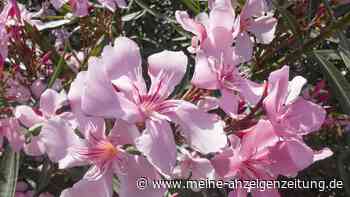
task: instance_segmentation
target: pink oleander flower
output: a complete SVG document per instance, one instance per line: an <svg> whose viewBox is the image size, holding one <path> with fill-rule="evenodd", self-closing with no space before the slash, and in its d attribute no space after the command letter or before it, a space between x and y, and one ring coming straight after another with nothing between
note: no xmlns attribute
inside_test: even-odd
<svg viewBox="0 0 350 197"><path fill-rule="evenodd" d="M241 139L234 135L230 136L231 147L226 148L212 159L211 162L220 178L229 179L234 178L240 180L274 180L278 177L273 173L274 169L270 166L272 161L269 156L271 147L275 146L278 141L278 137L275 133L274 129L269 121L264 120L260 120L257 125L250 129ZM273 189L264 191L261 191L252 189L251 193L255 196L263 196L264 194L267 196L279 196L278 191ZM246 197L248 191L244 188L236 188L230 195L230 197Z"/></svg>
<svg viewBox="0 0 350 197"><path fill-rule="evenodd" d="M219 106L231 117L236 117L238 113L239 103L241 99L248 101L249 104L254 105L258 103L262 96L264 91L263 85L258 84L242 76L241 75L232 57L228 56L229 57L222 56L221 58L217 59L210 57L205 56L204 53L198 52L196 59L196 64L194 74L191 83L200 88L214 90L219 88L221 95L219 102ZM232 48L227 50L232 52Z"/></svg>
<svg viewBox="0 0 350 197"><path fill-rule="evenodd" d="M117 120L114 126L106 136L106 129L104 124L90 122L86 124L89 126L80 126L87 129L85 139L81 139L75 134L72 128L66 128L70 131L65 131L65 135L59 135L56 134L63 131L56 130L47 134L46 139L49 143L49 148L55 150L63 149L67 150L65 157L58 161L60 169L86 165L91 165L83 178L72 187L63 191L60 197L74 197L81 195L88 197L97 196L112 197L113 193L112 186L113 175L116 174L120 182L120 190L118 190L119 196L124 197L136 197L140 196L151 197L163 196L165 191L161 189L156 190L151 188L143 190L138 190L136 186L136 180L141 177L146 177L151 180L160 178L156 171L143 157L130 155L123 149L123 145L129 144L130 145L134 144L136 138L139 134L137 127L121 120ZM71 143L64 143L69 146L62 146L62 141Z"/></svg>
<svg viewBox="0 0 350 197"><path fill-rule="evenodd" d="M267 11L268 7L266 4L265 0L247 0L239 16L235 20L233 29L234 29L233 35L235 38L235 53L239 58L241 62L245 62L250 60L252 56L253 50L253 42L249 33L254 35L258 43L269 44L274 38L274 34L276 29L277 23L277 19L273 17L273 13Z"/></svg>
<svg viewBox="0 0 350 197"><path fill-rule="evenodd" d="M42 132L37 136L33 136L33 137L30 143L25 145L25 152L30 155L36 156L41 155L46 153L45 142L44 144L45 139L42 133L46 130L50 133L51 127L57 127L56 119L61 119L67 121L62 125L57 125L63 127L70 127L68 126L76 127L75 118L72 112L61 112L60 110L67 102L67 97L63 90L60 94L55 91L51 89L47 89L41 96L39 109L37 108L32 108L26 105L17 106L15 110L15 116L22 124L28 128L33 129L37 128L42 127Z"/></svg>
<svg viewBox="0 0 350 197"><path fill-rule="evenodd" d="M267 117L273 126L277 134L281 138L279 143L271 150L271 158L274 160L273 167L277 173L287 176L293 176L316 161L326 158L332 155L332 151L326 147L320 151L314 151L303 142L302 136L303 136L320 129L326 117L326 111L320 106L304 99L299 96L303 86L307 82L306 79L300 76L297 76L289 82L289 66L284 66L284 67L271 73L268 82L268 94L263 103L267 116Z"/></svg>
<svg viewBox="0 0 350 197"><path fill-rule="evenodd" d="M284 66L284 67L271 73L268 82L268 94L263 103L267 114L268 119L269 119L281 136L289 136L293 137L305 135L320 129L326 117L326 111L321 106L306 100L299 95L303 87L307 82L305 78L298 76L289 81L289 66Z"/></svg>
<svg viewBox="0 0 350 197"><path fill-rule="evenodd" d="M197 16L195 20L191 19L186 11L176 11L175 15L177 22L181 25L183 29L192 33L195 35L192 39L192 44L188 51L195 53L202 51L204 52L206 56L213 56L217 58L221 57L222 50L226 49L231 47L233 42L234 37L232 36L233 24L235 18L235 14L230 0L219 0L212 4L209 16L205 13L202 13Z"/></svg>
<svg viewBox="0 0 350 197"><path fill-rule="evenodd" d="M148 91L145 82L141 74L141 58L137 44L131 40L124 37L116 38L115 47L109 46L105 47L102 54L102 58L95 58L90 61L85 84L82 100L82 108L84 112L90 115L108 118L120 118L132 123L142 122L146 124L142 135L138 139L136 144L139 150L143 152L154 166L165 176L170 174L176 162L176 147L173 134L170 126L169 121L179 124L182 129L183 134L193 148L205 154L217 151L226 145L227 139L223 131L223 122L217 120L217 116L206 113L193 104L185 101L168 98L175 87L182 79L187 67L187 57L181 52L164 51L153 55L148 58L149 67L148 72L151 78L152 84Z"/></svg>
<svg viewBox="0 0 350 197"><path fill-rule="evenodd" d="M9 118L5 119L0 119L0 149L3 145L4 137L7 139L11 147L14 151L19 152L23 146L24 144L24 133L23 129L15 118Z"/></svg>

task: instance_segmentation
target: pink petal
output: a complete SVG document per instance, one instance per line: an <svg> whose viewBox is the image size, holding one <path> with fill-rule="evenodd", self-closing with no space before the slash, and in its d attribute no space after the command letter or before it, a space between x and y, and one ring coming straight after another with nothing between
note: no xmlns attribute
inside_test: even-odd
<svg viewBox="0 0 350 197"><path fill-rule="evenodd" d="M78 136L75 134L73 129L62 119L58 118L54 118L49 120L46 125L44 125L41 131L39 136L44 144L46 149L46 152L51 160L55 162L59 161L59 160L64 158L68 153L68 147L70 147L75 144L79 143L80 140Z"/></svg>
<svg viewBox="0 0 350 197"><path fill-rule="evenodd" d="M212 29L208 35L208 39L204 42L202 47L209 56L213 56L217 58L220 58L224 50L231 47L234 40L234 38L232 35L232 31L224 28L222 27L216 27ZM210 44L206 44L210 42L208 41L212 42Z"/></svg>
<svg viewBox="0 0 350 197"><path fill-rule="evenodd" d="M314 153L313 162L314 162L326 159L327 158L333 156L333 154L334 154L332 150L328 148L323 148L323 149L319 151L315 151Z"/></svg>
<svg viewBox="0 0 350 197"><path fill-rule="evenodd" d="M38 80L35 80L32 84L30 88L32 93L33 93L33 95L36 99L40 98L41 94L45 91L46 87L46 83L45 85L44 82L40 79L36 79Z"/></svg>
<svg viewBox="0 0 350 197"><path fill-rule="evenodd" d="M160 178L156 171L150 163L144 158L140 156L131 156L128 160L128 164L126 167L126 173L118 174L119 179L121 184L118 193L120 197L141 197L139 196L146 197L163 197L166 190L162 188L158 189L153 189L152 187L148 187L142 190L138 189L136 185L137 181L141 177L145 177L150 181L155 180L159 180Z"/></svg>
<svg viewBox="0 0 350 197"><path fill-rule="evenodd" d="M197 105L201 110L205 111L209 111L215 109L219 107L219 100L215 97L206 96L202 98L198 101Z"/></svg>
<svg viewBox="0 0 350 197"><path fill-rule="evenodd" d="M277 23L277 19L271 16L264 16L258 18L248 27L248 31L252 32L255 36L258 42L260 43L267 44L271 43L275 36L274 34L275 34Z"/></svg>
<svg viewBox="0 0 350 197"><path fill-rule="evenodd" d="M222 97L220 98L220 102L219 104L221 109L231 117L236 117L238 114L239 100L240 102L239 96L235 95L236 94L232 91L227 90L223 89L224 90L221 90Z"/></svg>
<svg viewBox="0 0 350 197"><path fill-rule="evenodd" d="M296 76L289 82L288 91L288 95L286 99L285 104L289 104L294 102L299 96L301 92L303 87L307 82L308 81L304 78L300 76Z"/></svg>
<svg viewBox="0 0 350 197"><path fill-rule="evenodd" d="M282 123L285 127L287 129L292 132L294 132L299 135L304 135L309 133L315 131L319 130L324 122L326 117L326 112L321 106L316 104L309 101L304 100L303 98L299 98L292 104L288 107L287 111L283 116L284 118Z"/></svg>
<svg viewBox="0 0 350 197"><path fill-rule="evenodd" d="M236 189L232 191L229 193L228 197L247 197L248 194L247 191L241 188L237 188L239 189Z"/></svg>
<svg viewBox="0 0 350 197"><path fill-rule="evenodd" d="M88 116L83 112L81 107L82 101L82 97L86 83L86 80L87 72L84 71L79 73L78 74L75 79L71 84L70 89L68 94L68 98L70 105L72 111L77 119L80 132L82 132L87 137L86 133L88 125L92 122L99 130L104 130L104 120L101 118L94 117L90 116Z"/></svg>
<svg viewBox="0 0 350 197"><path fill-rule="evenodd" d="M43 122L44 120L44 118L38 115L33 110L33 109L28 106L22 105L17 107L16 106L15 113L15 117L24 125L29 128L37 124L39 124Z"/></svg>
<svg viewBox="0 0 350 197"><path fill-rule="evenodd" d="M32 136L31 142L29 144L25 144L24 147L24 151L27 155L34 156L40 156L45 154L46 150L44 143L42 142L40 137L36 136L34 136L33 138Z"/></svg>
<svg viewBox="0 0 350 197"><path fill-rule="evenodd" d="M243 136L242 141L242 146L240 154L244 159L248 159L249 158L253 155L259 153L257 152L263 151L267 148L272 147L278 142L279 138L276 134L274 130L274 128L270 122L270 121L265 120L261 120L251 129L253 130L249 132Z"/></svg>
<svg viewBox="0 0 350 197"><path fill-rule="evenodd" d="M98 0L99 3L103 6L107 8L113 12L114 12L116 8L116 4L115 0Z"/></svg>
<svg viewBox="0 0 350 197"><path fill-rule="evenodd" d="M243 97L247 101L252 105L256 105L261 99L263 95L264 91L264 85L256 83L247 79L243 79L242 78L241 83L238 88L240 93Z"/></svg>
<svg viewBox="0 0 350 197"><path fill-rule="evenodd" d="M231 32L232 30L235 18L235 14L230 0L227 0L223 1L216 1L213 8L210 12L209 23L210 28L213 29L217 27L222 27Z"/></svg>
<svg viewBox="0 0 350 197"><path fill-rule="evenodd" d="M279 197L281 196L278 191L277 189L267 189L264 191L254 191L253 194L254 197Z"/></svg>
<svg viewBox="0 0 350 197"><path fill-rule="evenodd" d="M205 89L218 89L219 86L216 73L212 70L213 66L213 62L209 62L208 58L205 54L201 53L198 53L196 57L196 61L194 75L193 75L191 83L197 87Z"/></svg>
<svg viewBox="0 0 350 197"><path fill-rule="evenodd" d="M177 85L180 83L186 72L188 61L188 59L186 55L181 51L170 51L164 50L164 51L157 53L154 54L148 57L148 62L149 66L148 69L151 79L153 79L157 77L161 72L168 75L171 79L168 84L168 89L170 93L175 87Z"/></svg>
<svg viewBox="0 0 350 197"><path fill-rule="evenodd" d="M57 110L61 108L67 101L67 97L64 91L60 92L62 93L57 93L56 91L51 89L47 89L41 96L40 101L40 109L46 117L47 116L51 116L55 115Z"/></svg>
<svg viewBox="0 0 350 197"><path fill-rule="evenodd" d="M238 152L230 147L229 147L220 153L214 156L215 157L211 159L211 162L217 174L220 178L229 179L230 179L237 175L237 174L242 163L241 159L239 157Z"/></svg>
<svg viewBox="0 0 350 197"><path fill-rule="evenodd" d="M19 152L22 148L24 144L25 140L23 128L22 129L17 120L18 119L13 118L9 118L7 119L2 119L0 123L0 130L2 129L7 139L10 144L12 149L17 152Z"/></svg>
<svg viewBox="0 0 350 197"><path fill-rule="evenodd" d="M253 43L250 37L247 32L242 32L237 36L236 40L235 49L235 55L237 55L242 63L247 61L251 60L253 52Z"/></svg>
<svg viewBox="0 0 350 197"><path fill-rule="evenodd" d="M242 19L246 19L251 17L255 17L262 16L267 10L267 5L265 1L261 0L247 0L240 14Z"/></svg>
<svg viewBox="0 0 350 197"><path fill-rule="evenodd" d="M199 40L202 42L207 36L206 30L204 26L190 18L187 12L185 11L176 11L175 14L176 21L181 25L183 29L190 32L199 37Z"/></svg>
<svg viewBox="0 0 350 197"><path fill-rule="evenodd" d="M128 123L122 120L116 120L116 121L113 128L111 130L108 137L114 141L117 141L119 145L130 144L134 144L136 140L137 137L139 137L140 133L137 127L133 124Z"/></svg>
<svg viewBox="0 0 350 197"><path fill-rule="evenodd" d="M290 140L281 142L275 147L271 149L271 156L270 154L271 160L275 163L271 164L271 168L272 172L276 175L293 176L297 174L300 171L306 168L313 163L313 157L314 153L306 144L298 140Z"/></svg>
<svg viewBox="0 0 350 197"><path fill-rule="evenodd" d="M128 5L127 4L125 0L115 0L115 1L117 4L119 8L127 8Z"/></svg>
<svg viewBox="0 0 350 197"><path fill-rule="evenodd" d="M91 180L83 179L78 182L71 188L66 189L62 192L60 197L75 197L79 196L90 197L94 197L98 196L103 197L112 197L113 193L112 188L112 178L113 178L112 174L108 174L97 180Z"/></svg>
<svg viewBox="0 0 350 197"><path fill-rule="evenodd" d="M137 106L133 103L129 101L120 94L116 93L105 73L102 66L103 65L101 60L96 58L91 58L89 62L89 68L87 72L87 78L82 99L82 108L84 112L91 115L104 117L109 118L121 118L126 120L133 121L137 120L138 112Z"/></svg>
<svg viewBox="0 0 350 197"><path fill-rule="evenodd" d="M289 68L288 66L284 66L284 67L271 73L268 80L269 85L268 88L268 92L269 92L267 96L264 100L264 105L266 110L270 117L271 116L276 115L281 110L280 108L284 105L288 94L289 74Z"/></svg>
<svg viewBox="0 0 350 197"><path fill-rule="evenodd" d="M169 123L165 121L158 122L152 121L146 121L146 128L142 135L137 139L136 146L148 159L163 175L168 176L170 175L176 163L176 146L172 132Z"/></svg>
<svg viewBox="0 0 350 197"><path fill-rule="evenodd" d="M89 4L88 0L71 0L69 1L73 9L74 13L74 15L81 17L87 16L89 13Z"/></svg>
<svg viewBox="0 0 350 197"><path fill-rule="evenodd" d="M209 179L213 179L214 177L213 178L214 169L211 163L208 159L197 157L199 158L193 158L194 165L191 171L191 178L192 180Z"/></svg>
<svg viewBox="0 0 350 197"><path fill-rule="evenodd" d="M124 37L117 37L114 42L114 46L106 46L103 50L102 55L103 63L105 68L105 72L109 79L114 80L119 78L125 75L134 80L135 78L135 73L136 69L140 67L142 59L140 54L140 50L137 44L132 40L128 38Z"/></svg>
<svg viewBox="0 0 350 197"><path fill-rule="evenodd" d="M171 118L181 126L182 131L188 142L192 147L204 154L206 154L219 151L221 148L225 147L227 143L227 139L226 135L223 130L224 123L217 120L216 116L205 112L201 110L196 106L189 102L179 101L179 108L175 112L175 116Z"/></svg>
<svg viewBox="0 0 350 197"><path fill-rule="evenodd" d="M67 0L50 0L51 3L56 10L59 10L66 2L67 4Z"/></svg>

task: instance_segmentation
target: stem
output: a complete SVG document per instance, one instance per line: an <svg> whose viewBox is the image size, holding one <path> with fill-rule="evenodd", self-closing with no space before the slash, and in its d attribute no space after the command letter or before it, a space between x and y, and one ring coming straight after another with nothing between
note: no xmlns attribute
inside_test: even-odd
<svg viewBox="0 0 350 197"><path fill-rule="evenodd" d="M263 102L267 95L268 91L268 82L265 82L264 92L259 101L247 116L246 116L242 119L238 121L238 124L244 122L245 122L253 118L256 112L263 106ZM226 134L228 135L233 134L233 131L229 132L227 132L235 128L234 127L233 125L232 125L227 126L229 127L224 128L224 131L228 133Z"/></svg>

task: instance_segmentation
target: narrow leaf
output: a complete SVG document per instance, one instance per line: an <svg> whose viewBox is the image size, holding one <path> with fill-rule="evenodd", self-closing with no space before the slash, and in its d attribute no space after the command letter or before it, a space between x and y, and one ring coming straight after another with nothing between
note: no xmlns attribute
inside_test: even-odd
<svg viewBox="0 0 350 197"><path fill-rule="evenodd" d="M7 146L2 156L0 166L1 173L2 175L2 179L0 179L0 196L3 197L14 197L15 195L16 186L19 167L19 157L20 157L19 153L14 152Z"/></svg>
<svg viewBox="0 0 350 197"><path fill-rule="evenodd" d="M321 55L318 51L314 51L314 55L319 63L322 69L324 74L328 79L329 84L332 88L331 89L335 95L337 100L339 101L341 108L342 109L344 113L350 114L350 85L345 78L334 65Z"/></svg>

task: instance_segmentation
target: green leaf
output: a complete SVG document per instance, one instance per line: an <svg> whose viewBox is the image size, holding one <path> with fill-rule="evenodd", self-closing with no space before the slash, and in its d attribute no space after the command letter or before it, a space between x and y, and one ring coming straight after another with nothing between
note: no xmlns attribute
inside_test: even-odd
<svg viewBox="0 0 350 197"><path fill-rule="evenodd" d="M0 179L0 196L3 197L14 197L15 195L16 186L18 174L19 166L19 157L20 157L19 153L16 153L11 150L7 145L1 159L0 168L2 176L2 179Z"/></svg>
<svg viewBox="0 0 350 197"><path fill-rule="evenodd" d="M350 85L349 83L336 67L324 57L322 55L322 51L314 51L313 53L320 65L325 76L328 80L329 83L332 88L331 89L335 95L335 97L339 102L342 109L344 113L350 114Z"/></svg>
<svg viewBox="0 0 350 197"><path fill-rule="evenodd" d="M182 3L196 15L200 13L200 6L198 2L199 1L187 0L181 0Z"/></svg>

